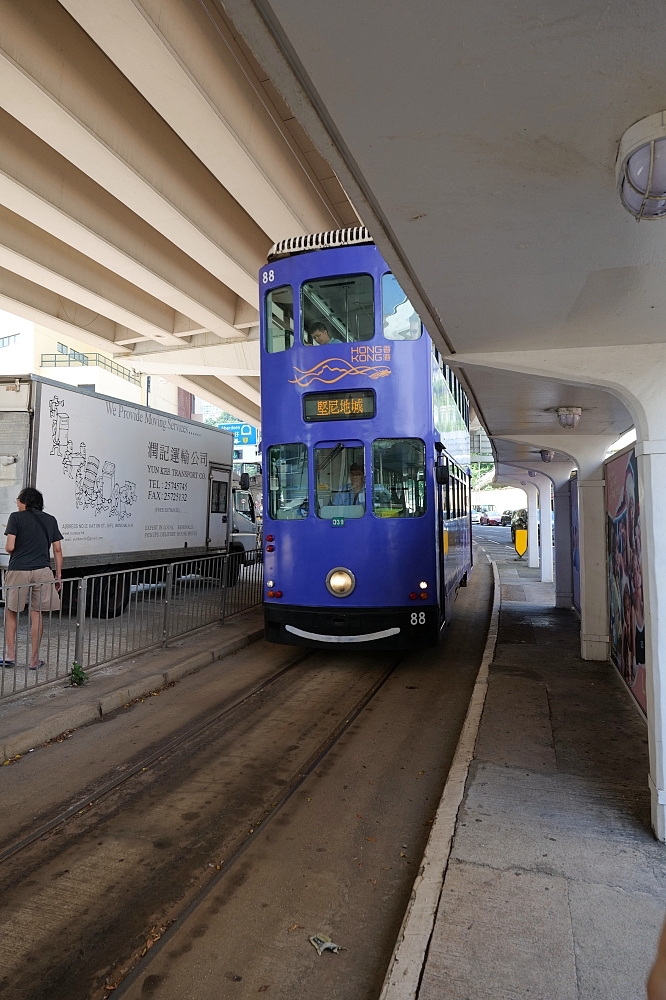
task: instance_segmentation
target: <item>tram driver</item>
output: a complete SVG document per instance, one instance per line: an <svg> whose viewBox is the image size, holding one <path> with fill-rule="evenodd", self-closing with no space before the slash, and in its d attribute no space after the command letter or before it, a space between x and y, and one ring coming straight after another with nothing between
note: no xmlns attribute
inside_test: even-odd
<svg viewBox="0 0 666 1000"><path fill-rule="evenodd" d="M352 463L349 469L349 483L333 494L331 502L332 506L353 506L358 505L365 506L365 485L364 466L358 463ZM389 491L383 486L379 484L374 486L374 498L375 504L391 506L391 499Z"/></svg>

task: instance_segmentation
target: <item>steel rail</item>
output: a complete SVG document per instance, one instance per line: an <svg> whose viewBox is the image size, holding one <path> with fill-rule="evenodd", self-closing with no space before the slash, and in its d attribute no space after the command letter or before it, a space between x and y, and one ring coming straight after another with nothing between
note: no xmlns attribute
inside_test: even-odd
<svg viewBox="0 0 666 1000"><path fill-rule="evenodd" d="M155 942L152 947L130 970L126 975L112 985L106 985L106 996L121 997L135 982L165 945L169 943L175 934L228 873L274 818L283 808L353 724L361 713L374 698L389 679L406 654L401 653L356 704L344 720L340 722L314 752L266 818L246 838L199 891L175 920Z"/></svg>
<svg viewBox="0 0 666 1000"><path fill-rule="evenodd" d="M124 773L45 823L29 834L0 852L0 865L7 861L71 818L93 807L117 788L136 775L179 748L185 743L222 719L268 688L286 673L314 654L313 650L298 657L229 705L186 729L155 751L130 768Z"/></svg>

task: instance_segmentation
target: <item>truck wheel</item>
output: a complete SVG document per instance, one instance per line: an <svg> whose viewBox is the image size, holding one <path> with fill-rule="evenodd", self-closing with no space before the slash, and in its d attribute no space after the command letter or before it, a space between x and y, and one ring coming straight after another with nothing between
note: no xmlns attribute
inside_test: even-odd
<svg viewBox="0 0 666 1000"><path fill-rule="evenodd" d="M87 599L87 611L91 617L106 619L118 617L128 605L130 597L130 579L128 574L121 574L102 577L89 581Z"/></svg>
<svg viewBox="0 0 666 1000"><path fill-rule="evenodd" d="M243 549L232 549L229 554L227 565L227 586L232 587L237 585L241 567L244 562L244 558L245 554Z"/></svg>

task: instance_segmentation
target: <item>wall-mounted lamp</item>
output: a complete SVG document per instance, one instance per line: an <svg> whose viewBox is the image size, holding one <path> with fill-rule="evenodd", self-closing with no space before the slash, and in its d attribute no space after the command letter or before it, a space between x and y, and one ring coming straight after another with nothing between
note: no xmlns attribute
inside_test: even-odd
<svg viewBox="0 0 666 1000"><path fill-rule="evenodd" d="M559 407L557 411L559 422L562 427L566 429L573 429L577 426L581 419L582 409L579 407Z"/></svg>
<svg viewBox="0 0 666 1000"><path fill-rule="evenodd" d="M666 110L640 120L629 128L621 139L616 165L616 181L622 204L637 220L659 218L666 215Z"/></svg>
<svg viewBox="0 0 666 1000"><path fill-rule="evenodd" d="M553 460L555 453L554 451L546 449L541 449L540 452L541 460L545 463L549 463Z"/></svg>

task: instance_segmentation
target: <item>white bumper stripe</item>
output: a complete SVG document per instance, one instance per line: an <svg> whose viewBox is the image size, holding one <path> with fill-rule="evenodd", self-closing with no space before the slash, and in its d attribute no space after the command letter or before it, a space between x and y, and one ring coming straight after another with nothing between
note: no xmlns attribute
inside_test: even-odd
<svg viewBox="0 0 666 1000"><path fill-rule="evenodd" d="M397 627L367 634L357 635L326 635L305 631L290 625L286 625L284 629L300 637L330 643L344 643L367 642L399 634L401 629Z"/></svg>

